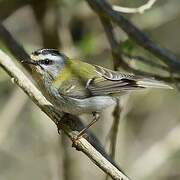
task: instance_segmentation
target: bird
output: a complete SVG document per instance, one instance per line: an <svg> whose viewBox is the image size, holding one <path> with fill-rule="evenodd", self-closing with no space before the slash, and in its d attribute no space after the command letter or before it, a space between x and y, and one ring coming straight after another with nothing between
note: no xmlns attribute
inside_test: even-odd
<svg viewBox="0 0 180 180"><path fill-rule="evenodd" d="M141 90L147 88L157 88L172 89L171 86L163 82L154 79L132 74L121 72L111 70L98 65L92 64L87 63L77 59L70 58L56 49L39 49L31 53L30 60L22 62L29 64L31 66L33 78L34 78L41 91L47 99L61 111L71 114L76 115L80 115L86 113L91 113L93 116L93 120L83 129L79 132L78 137L80 137L85 134L85 131L96 122L99 118L99 113L104 109L108 107L116 104L118 99L123 95L133 90Z"/></svg>

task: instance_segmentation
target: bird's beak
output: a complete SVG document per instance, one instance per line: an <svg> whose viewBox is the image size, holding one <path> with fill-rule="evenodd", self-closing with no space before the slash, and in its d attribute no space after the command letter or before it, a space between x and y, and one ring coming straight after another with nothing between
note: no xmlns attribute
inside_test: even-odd
<svg viewBox="0 0 180 180"><path fill-rule="evenodd" d="M20 61L22 62L22 63L34 65L35 65L35 66L40 64L36 61L30 60L31 59L25 61L25 60Z"/></svg>
<svg viewBox="0 0 180 180"><path fill-rule="evenodd" d="M23 60L20 62L27 64L34 65L35 66L39 66L43 71L44 69L40 64L38 61L35 61L31 59L27 60Z"/></svg>
<svg viewBox="0 0 180 180"><path fill-rule="evenodd" d="M39 66L39 61L38 63L39 58L36 54L35 56L33 52L30 56L31 57L27 60L23 60L20 62L33 65L37 66L38 64Z"/></svg>

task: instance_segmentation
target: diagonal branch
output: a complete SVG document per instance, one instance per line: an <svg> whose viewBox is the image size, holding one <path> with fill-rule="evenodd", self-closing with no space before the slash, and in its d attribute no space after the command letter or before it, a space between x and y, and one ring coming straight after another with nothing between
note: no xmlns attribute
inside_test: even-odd
<svg viewBox="0 0 180 180"><path fill-rule="evenodd" d="M14 56L15 56L16 60L20 62L22 59L26 59L26 57L28 61L29 60L29 56L24 49L12 36L5 27L1 24L0 25L0 38L10 51ZM89 132L89 136L90 136L89 142L94 146L95 146L97 150L101 152L101 154L107 158L110 162L116 166L115 164L107 154L101 144L98 140L93 134ZM71 121L73 122L69 125L73 130L73 124L74 122L74 127L76 127L76 130L80 130L85 127L84 126L79 119L73 116L67 115L64 116L68 116ZM28 67L25 63L21 64L27 69L30 74L31 72L30 68L26 68ZM63 114L59 116L63 116ZM21 59L18 58L22 57L21 58Z"/></svg>
<svg viewBox="0 0 180 180"><path fill-rule="evenodd" d="M9 56L7 56L4 52L0 51L0 64L5 71L13 78L13 82L15 82L32 100L37 106L50 117L52 121L62 129L65 134L73 140L78 133L77 131L81 128L80 122L78 118L71 115L64 115L64 113L57 111L55 107L52 106L45 98L41 93L31 82L23 73L12 61ZM89 143L85 138L80 138L82 139L77 140L77 142L73 144L74 146L77 150L81 151L89 157L91 161L92 161L107 174L111 176L113 179L128 180L130 179L115 165L115 163L110 162L110 157L106 156L105 157L105 152L99 152L100 148L102 149L99 145L98 150ZM91 139L90 142L95 142L95 141Z"/></svg>

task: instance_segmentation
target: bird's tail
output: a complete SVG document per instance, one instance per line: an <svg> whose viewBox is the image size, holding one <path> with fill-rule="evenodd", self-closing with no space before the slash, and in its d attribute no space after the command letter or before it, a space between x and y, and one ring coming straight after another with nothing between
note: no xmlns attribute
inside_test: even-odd
<svg viewBox="0 0 180 180"><path fill-rule="evenodd" d="M163 82L152 79L146 78L142 78L144 79L140 79L136 81L136 83L139 87L148 88L158 88L169 89L173 89L173 87L170 87L172 86L166 84Z"/></svg>

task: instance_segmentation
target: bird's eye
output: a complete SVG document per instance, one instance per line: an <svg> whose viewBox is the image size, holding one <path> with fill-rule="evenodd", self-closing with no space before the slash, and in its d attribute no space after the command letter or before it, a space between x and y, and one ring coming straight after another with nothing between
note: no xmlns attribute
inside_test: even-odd
<svg viewBox="0 0 180 180"><path fill-rule="evenodd" d="M41 63L45 65L49 65L52 64L52 60L46 59L42 60Z"/></svg>

